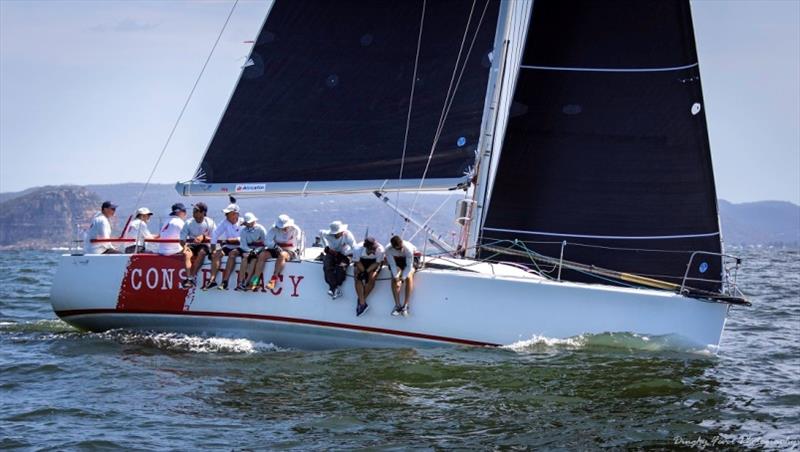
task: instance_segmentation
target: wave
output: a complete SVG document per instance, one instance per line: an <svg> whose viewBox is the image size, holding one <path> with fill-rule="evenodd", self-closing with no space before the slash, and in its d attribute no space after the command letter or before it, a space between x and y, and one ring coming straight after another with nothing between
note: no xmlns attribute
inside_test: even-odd
<svg viewBox="0 0 800 452"><path fill-rule="evenodd" d="M270 351L280 351L283 350L273 344L254 341L247 339L204 336L197 336L175 333L160 333L134 332L126 330L112 330L104 333L90 333L90 335L124 344L156 348L169 351L199 353L222 353L249 354Z"/></svg>
<svg viewBox="0 0 800 452"><path fill-rule="evenodd" d="M47 320L41 320L26 322L7 322L9 321L0 322L0 331L4 332L23 333L73 333L78 331L73 327L59 319L49 319Z"/></svg>
<svg viewBox="0 0 800 452"><path fill-rule="evenodd" d="M716 346L699 347L691 344L681 337L673 335L650 336L633 333L600 333L598 334L586 334L565 338L552 338L540 335L536 335L529 339L502 346L501 348L521 353L541 352L551 349L587 350L622 349L650 352L678 352L714 356L718 350Z"/></svg>

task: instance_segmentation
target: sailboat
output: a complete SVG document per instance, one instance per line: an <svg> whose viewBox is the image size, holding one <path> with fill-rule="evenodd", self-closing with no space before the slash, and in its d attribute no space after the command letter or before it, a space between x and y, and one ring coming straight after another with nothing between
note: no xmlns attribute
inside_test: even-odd
<svg viewBox="0 0 800 452"><path fill-rule="evenodd" d="M386 268L370 300L370 312L356 318L353 305L328 298L318 248L309 247L299 259L288 264L277 287L256 293L182 288L183 257L150 255L62 255L52 290L52 307L61 319L79 328L96 332L116 328L247 337L297 349L462 345L497 346L540 337L559 338L619 332L675 338L692 345L718 348L730 306L749 304L735 284L740 260L723 252L698 62L688 0L659 1L517 0L413 0L391 3L363 1L276 0L271 6L224 113L192 179L177 184L178 193L188 196L298 196L372 192L403 214L392 202L394 192L463 190L457 221L463 228L456 244L443 243L422 224L436 251L422 257L409 317L395 317ZM347 283L343 300L356 298Z"/></svg>

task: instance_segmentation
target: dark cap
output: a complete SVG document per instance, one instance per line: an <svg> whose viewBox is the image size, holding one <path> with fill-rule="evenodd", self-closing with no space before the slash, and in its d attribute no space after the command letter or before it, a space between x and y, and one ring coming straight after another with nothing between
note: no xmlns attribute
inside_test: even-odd
<svg viewBox="0 0 800 452"><path fill-rule="evenodd" d="M204 213L207 213L208 209L206 204L202 202L199 202L193 205L193 207L194 210L200 211Z"/></svg>
<svg viewBox="0 0 800 452"><path fill-rule="evenodd" d="M363 243L364 247L368 249L373 250L376 248L376 241L374 237L367 237L364 241Z"/></svg>
<svg viewBox="0 0 800 452"><path fill-rule="evenodd" d="M101 209L111 208L112 209L117 209L118 205L114 204L110 201L106 201L102 203Z"/></svg>
<svg viewBox="0 0 800 452"><path fill-rule="evenodd" d="M186 210L185 206L181 203L176 203L172 205L172 211L169 215L174 216L179 212L186 212Z"/></svg>

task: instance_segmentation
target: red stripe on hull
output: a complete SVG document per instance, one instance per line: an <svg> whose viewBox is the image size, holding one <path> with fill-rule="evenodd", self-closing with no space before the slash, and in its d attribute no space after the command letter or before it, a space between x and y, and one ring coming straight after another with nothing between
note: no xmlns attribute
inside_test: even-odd
<svg viewBox="0 0 800 452"><path fill-rule="evenodd" d="M334 328L391 335L473 346L500 346L496 344L426 334L347 324L286 317L251 314L201 311L185 311L181 312L167 311L118 311L114 309L87 309L83 310L76 310L56 311L56 315L61 318L82 315L109 314L164 315L235 318L273 321Z"/></svg>

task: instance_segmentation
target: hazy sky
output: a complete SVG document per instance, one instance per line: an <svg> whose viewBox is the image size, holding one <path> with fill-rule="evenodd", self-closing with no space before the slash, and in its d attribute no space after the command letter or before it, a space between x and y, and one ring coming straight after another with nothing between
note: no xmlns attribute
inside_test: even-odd
<svg viewBox="0 0 800 452"><path fill-rule="evenodd" d="M231 6L233 1L58 1L0 0L0 191L15 191L37 185L69 183L78 184L145 181ZM720 197L736 202L775 199L800 203L800 0L758 1L695 0L692 6L718 192ZM242 42L255 39L270 0L241 0L153 181L170 183L190 178L201 157L234 86L250 45Z"/></svg>

